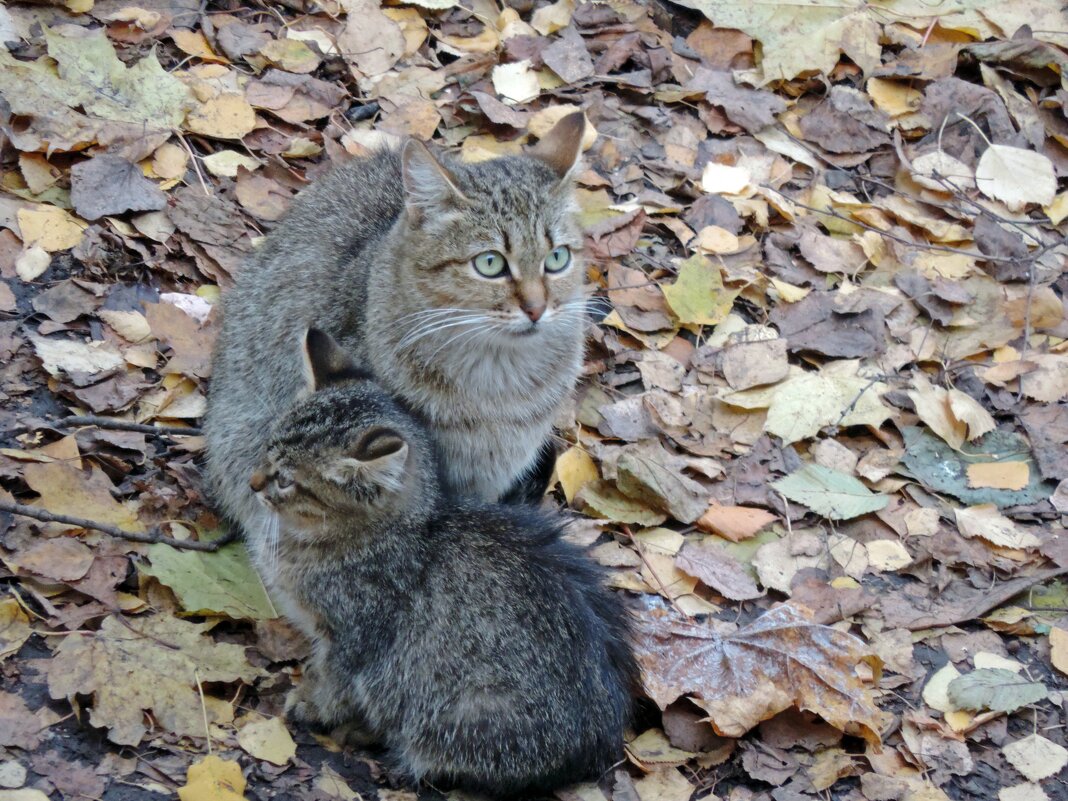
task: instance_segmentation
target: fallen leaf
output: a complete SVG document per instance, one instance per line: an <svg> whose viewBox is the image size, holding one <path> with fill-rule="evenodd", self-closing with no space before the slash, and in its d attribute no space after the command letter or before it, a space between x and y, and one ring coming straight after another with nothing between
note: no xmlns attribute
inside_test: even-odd
<svg viewBox="0 0 1068 801"><path fill-rule="evenodd" d="M594 461L587 452L578 446L573 446L557 457L555 467L556 473L567 502L571 503L579 491L588 483L599 479L600 475Z"/></svg>
<svg viewBox="0 0 1068 801"><path fill-rule="evenodd" d="M28 615L19 603L14 597L8 596L0 601L0 661L18 652L32 632Z"/></svg>
<svg viewBox="0 0 1068 801"><path fill-rule="evenodd" d="M725 290L719 268L704 255L694 255L679 264L678 276L673 284L661 288L672 312L680 323L698 325L714 325L722 321L730 311L738 292Z"/></svg>
<svg viewBox="0 0 1068 801"><path fill-rule="evenodd" d="M71 170L71 200L78 214L87 220L96 220L106 215L122 214L128 211L153 211L163 209L166 205L166 197L156 184L147 178L137 166L122 157L106 154L102 154L73 166Z"/></svg>
<svg viewBox="0 0 1068 801"><path fill-rule="evenodd" d="M700 543L688 542L675 558L675 564L683 571L695 577L728 599L736 601L750 600L764 595L737 561L715 546Z"/></svg>
<svg viewBox="0 0 1068 801"><path fill-rule="evenodd" d="M177 790L180 801L246 801L244 794L247 783L240 766L236 761L226 760L214 755L207 755L189 766L187 773L187 783Z"/></svg>
<svg viewBox="0 0 1068 801"><path fill-rule="evenodd" d="M263 760L279 766L286 765L296 754L296 745L280 716L253 720L238 728L237 739L239 746L256 759Z"/></svg>
<svg viewBox="0 0 1068 801"><path fill-rule="evenodd" d="M122 356L114 346L104 341L89 342L67 339L48 338L31 335L30 340L45 370L54 376L77 373L94 374L123 366L124 362Z"/></svg>
<svg viewBox="0 0 1068 801"><path fill-rule="evenodd" d="M1010 713L1024 706L1044 700L1048 694L1047 688L1039 682L1034 682L1009 670L997 668L976 670L954 679L948 685L948 698L955 709L974 711L989 710Z"/></svg>
<svg viewBox="0 0 1068 801"><path fill-rule="evenodd" d="M88 471L81 470L69 463L57 461L49 463L27 464L23 469L24 478L29 486L41 496L36 504L53 513L87 518L96 522L109 524L131 531L144 531L143 527L133 512L126 506L118 502L111 494L114 488L109 478L99 467L91 466Z"/></svg>
<svg viewBox="0 0 1068 801"><path fill-rule="evenodd" d="M149 711L164 730L183 736L203 736L205 732L195 672L202 682L250 682L263 672L247 663L243 647L229 643L215 643L206 634L213 624L185 622L165 614L137 618L128 628L113 617L105 618L98 633L68 635L56 648L48 675L49 691L53 699L72 699L79 694L93 697L89 717L91 724L108 730L108 738L116 744L136 746L148 732L144 714Z"/></svg>
<svg viewBox="0 0 1068 801"><path fill-rule="evenodd" d="M701 179L701 187L704 192L712 194L740 194L750 183L752 177L748 170L743 167L726 165L711 161L705 165Z"/></svg>
<svg viewBox="0 0 1068 801"><path fill-rule="evenodd" d="M86 223L62 209L54 206L40 205L30 209L20 209L18 213L18 222L25 245L29 248L38 247L49 253L72 248L81 242L87 227Z"/></svg>
<svg viewBox="0 0 1068 801"><path fill-rule="evenodd" d="M772 483L772 487L791 500L804 505L823 517L834 520L850 519L885 508L889 500L888 496L873 493L856 478L810 463L787 476Z"/></svg>
<svg viewBox="0 0 1068 801"><path fill-rule="evenodd" d="M1014 786L1001 788L998 792L998 801L1050 801L1049 797L1044 791L1040 785L1032 783L1023 783Z"/></svg>
<svg viewBox="0 0 1068 801"><path fill-rule="evenodd" d="M274 618L277 614L258 575L249 562L245 546L242 542L233 542L212 553L178 549L165 544L153 544L148 547L149 564L140 566L143 573L151 575L173 591L186 612L193 615L210 614L226 615L232 618L258 620Z"/></svg>
<svg viewBox="0 0 1068 801"><path fill-rule="evenodd" d="M1042 543L1035 535L1017 525L1011 520L998 512L995 504L982 504L973 507L955 509L954 513L959 532L966 537L979 537L999 547L1019 549L1036 548Z"/></svg>
<svg viewBox="0 0 1068 801"><path fill-rule="evenodd" d="M1054 626L1050 628L1049 641L1051 652L1051 661L1054 667L1062 673L1068 676L1068 630L1059 626Z"/></svg>
<svg viewBox="0 0 1068 801"><path fill-rule="evenodd" d="M1023 490L1030 482L1030 471L1027 462L1010 461L1006 462L976 463L967 466L968 485L973 488L990 488L1014 490Z"/></svg>
<svg viewBox="0 0 1068 801"><path fill-rule="evenodd" d="M1068 765L1068 749L1036 733L1005 745L1002 750L1008 762L1031 782L1039 782L1058 773Z"/></svg>
<svg viewBox="0 0 1068 801"><path fill-rule="evenodd" d="M658 525L666 520L666 515L650 508L640 501L630 498L619 491L613 483L606 481L590 481L576 496L576 503L579 508L593 516L621 523L631 523L646 526Z"/></svg>
<svg viewBox="0 0 1068 801"><path fill-rule="evenodd" d="M227 92L211 98L190 112L186 119L186 127L192 132L219 139L240 139L252 131L256 124L256 115L252 107L242 95Z"/></svg>
<svg viewBox="0 0 1068 801"><path fill-rule="evenodd" d="M1004 201L1011 211L1019 211L1030 202L1048 206L1054 199L1057 184L1053 165L1047 156L1033 151L994 143L988 147L980 158L975 173L975 181L979 190L992 199Z"/></svg>
<svg viewBox="0 0 1068 801"><path fill-rule="evenodd" d="M25 550L17 552L9 557L7 561L22 570L57 581L72 581L82 578L88 571L94 560L93 552L84 544L76 539L60 536L43 540L35 543Z"/></svg>
<svg viewBox="0 0 1068 801"><path fill-rule="evenodd" d="M647 623L640 631L637 654L648 693L662 710L685 694L707 712L717 733L738 738L758 723L791 706L816 713L836 728L856 730L871 743L879 743L882 715L853 668L862 661L877 669L878 661L856 637L808 621L793 607L782 605L762 615L755 622L725 637L707 626L669 617L654 625Z"/></svg>
<svg viewBox="0 0 1068 801"><path fill-rule="evenodd" d="M492 82L495 90L505 104L512 105L525 103L537 97L540 93L540 86L528 60L523 60L512 63L506 64L500 64L494 67L492 73Z"/></svg>
<svg viewBox="0 0 1068 801"><path fill-rule="evenodd" d="M737 542L751 538L761 530L777 520L777 517L766 510L740 506L722 506L714 503L696 522L698 527L732 541Z"/></svg>

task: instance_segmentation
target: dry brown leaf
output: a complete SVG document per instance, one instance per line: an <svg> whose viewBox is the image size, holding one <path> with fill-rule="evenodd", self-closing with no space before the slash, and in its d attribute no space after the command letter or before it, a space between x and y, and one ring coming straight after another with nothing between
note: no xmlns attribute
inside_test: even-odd
<svg viewBox="0 0 1068 801"><path fill-rule="evenodd" d="M72 699L78 695L91 695L93 701L89 716L90 723L108 730L108 739L119 744L136 746L147 733L145 712L149 712L166 731L183 736L204 736L204 723L197 688L197 676L203 682L250 682L263 672L247 663L243 647L229 643L215 643L206 634L213 624L185 622L165 613L139 618L127 628L112 616L105 619L98 633L67 635L56 649L48 676L49 691L54 699Z"/></svg>
<svg viewBox="0 0 1068 801"><path fill-rule="evenodd" d="M687 542L675 558L675 563L681 570L699 579L706 585L730 600L741 601L761 597L763 594L738 561L716 546L707 543Z"/></svg>
<svg viewBox="0 0 1068 801"><path fill-rule="evenodd" d="M777 520L776 516L763 509L739 506L723 506L714 503L696 522L699 528L721 536L734 542L738 542L752 537L764 528Z"/></svg>
<svg viewBox="0 0 1068 801"><path fill-rule="evenodd" d="M637 650L647 692L662 710L679 698L687 695L708 712L713 726L720 735L739 737L760 722L794 705L817 714L841 730L854 730L870 742L878 744L884 718L854 668L863 661L877 671L880 663L856 637L808 621L796 608L784 604L766 613L748 626L724 637L706 625L666 617L654 623L647 620L640 632Z"/></svg>

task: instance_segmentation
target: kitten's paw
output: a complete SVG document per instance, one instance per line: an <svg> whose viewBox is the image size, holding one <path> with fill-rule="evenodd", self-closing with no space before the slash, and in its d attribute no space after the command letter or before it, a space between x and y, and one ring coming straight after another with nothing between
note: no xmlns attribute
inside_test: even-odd
<svg viewBox="0 0 1068 801"><path fill-rule="evenodd" d="M331 732L331 737L338 745L361 749L374 745L379 741L375 736L355 722L348 722L336 728Z"/></svg>
<svg viewBox="0 0 1068 801"><path fill-rule="evenodd" d="M312 727L321 725L321 718L318 708L311 696L310 683L307 679L288 693L284 708L284 715L287 721L295 724Z"/></svg>

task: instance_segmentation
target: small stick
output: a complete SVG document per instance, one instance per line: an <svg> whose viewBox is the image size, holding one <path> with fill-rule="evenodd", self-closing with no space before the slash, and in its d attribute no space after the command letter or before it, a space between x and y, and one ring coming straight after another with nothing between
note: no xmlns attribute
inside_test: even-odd
<svg viewBox="0 0 1068 801"><path fill-rule="evenodd" d="M201 436L201 429L194 427L156 425L136 423L115 418L90 415L83 416L69 416L56 421L56 425L95 426L100 428L129 431L148 434L156 434L176 436Z"/></svg>
<svg viewBox="0 0 1068 801"><path fill-rule="evenodd" d="M46 522L65 524L80 528L100 531L115 537L131 541L152 544L166 544L179 549L209 552L214 552L236 539L236 533L233 529L219 539L211 541L180 540L164 535L157 529L145 533L128 531L111 525L72 516L50 513L45 510L15 502L0 500L0 510Z"/></svg>

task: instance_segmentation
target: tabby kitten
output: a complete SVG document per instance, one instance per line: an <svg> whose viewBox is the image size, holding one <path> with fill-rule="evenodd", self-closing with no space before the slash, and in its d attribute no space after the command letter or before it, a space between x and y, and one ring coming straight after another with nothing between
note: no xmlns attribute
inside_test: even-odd
<svg viewBox="0 0 1068 801"><path fill-rule="evenodd" d="M627 616L604 585L602 571L575 546L561 539L562 520L535 508L450 500L439 483L435 448L421 424L348 359L330 337L312 329L304 345L311 394L298 400L274 429L263 470L253 475L250 485L277 520L277 559L270 580L289 612L316 644L305 677L286 705L292 719L346 729L350 739L385 744L395 768L410 778L504 796L542 791L599 775L619 758L638 671L628 645Z"/></svg>
<svg viewBox="0 0 1068 801"><path fill-rule="evenodd" d="M271 422L292 401L302 386L297 348L304 329L313 325L329 333L426 422L442 450L449 489L495 501L534 466L557 411L572 389L580 370L584 330L584 275L572 183L585 123L581 111L564 118L530 153L471 164L438 161L419 141L408 141L400 154L385 152L339 167L307 190L238 276L236 286L226 295L223 328L217 348L206 424L209 479L224 511L243 525L257 555L262 516L246 479L263 458Z"/></svg>

